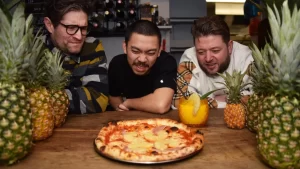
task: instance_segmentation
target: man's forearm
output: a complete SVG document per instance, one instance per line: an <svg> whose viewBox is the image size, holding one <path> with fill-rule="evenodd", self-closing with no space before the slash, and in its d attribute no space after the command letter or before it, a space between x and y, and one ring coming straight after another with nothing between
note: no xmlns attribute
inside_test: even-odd
<svg viewBox="0 0 300 169"><path fill-rule="evenodd" d="M120 97L109 96L109 101L110 105L115 109L113 110L117 110L118 106L122 103L123 103L123 99L119 96Z"/></svg>
<svg viewBox="0 0 300 169"><path fill-rule="evenodd" d="M158 99L153 95L155 94L150 94L148 95L140 98L132 99L128 99L123 103L126 107L130 109L134 109L152 113L158 113L162 114L167 112L170 109L171 103L172 100L170 99L169 103L166 103L166 101L161 101L163 100Z"/></svg>

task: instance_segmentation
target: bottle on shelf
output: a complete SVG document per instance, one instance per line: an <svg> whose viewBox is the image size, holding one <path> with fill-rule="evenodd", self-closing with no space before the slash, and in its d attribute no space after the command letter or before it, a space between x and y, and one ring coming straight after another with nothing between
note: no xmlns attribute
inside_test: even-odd
<svg viewBox="0 0 300 169"><path fill-rule="evenodd" d="M116 25L116 31L121 31L125 29L125 24L122 22L117 22Z"/></svg>
<svg viewBox="0 0 300 169"><path fill-rule="evenodd" d="M111 0L105 0L105 4L106 8L114 8L114 2Z"/></svg>
<svg viewBox="0 0 300 169"><path fill-rule="evenodd" d="M124 19L125 15L125 13L123 9L117 9L116 14L117 18L122 19Z"/></svg>
<svg viewBox="0 0 300 169"><path fill-rule="evenodd" d="M257 16L254 17L250 19L249 30L249 34L252 36L256 36L258 33L258 26L261 20L261 13L259 12L257 12Z"/></svg>
<svg viewBox="0 0 300 169"><path fill-rule="evenodd" d="M158 21L158 5L152 5L151 12L152 18L152 22L157 23Z"/></svg>
<svg viewBox="0 0 300 169"><path fill-rule="evenodd" d="M135 9L136 7L135 2L134 4L134 0L129 0L129 2L127 8L130 9Z"/></svg>
<svg viewBox="0 0 300 169"><path fill-rule="evenodd" d="M134 19L136 16L136 10L134 9L128 9L128 18L130 19Z"/></svg>
<svg viewBox="0 0 300 169"><path fill-rule="evenodd" d="M96 1L95 6L96 9L103 9L104 7L105 6L103 1L98 1L100 0Z"/></svg>
<svg viewBox="0 0 300 169"><path fill-rule="evenodd" d="M112 11L107 9L107 10L104 11L104 16L106 20L109 20L114 18L114 15Z"/></svg>
<svg viewBox="0 0 300 169"><path fill-rule="evenodd" d="M125 5L124 0L116 0L116 9L124 9Z"/></svg>

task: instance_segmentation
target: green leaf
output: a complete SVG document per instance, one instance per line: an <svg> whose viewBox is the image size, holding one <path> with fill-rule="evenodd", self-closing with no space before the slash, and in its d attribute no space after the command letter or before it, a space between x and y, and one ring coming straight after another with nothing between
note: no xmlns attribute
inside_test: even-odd
<svg viewBox="0 0 300 169"><path fill-rule="evenodd" d="M11 35L13 42L12 41L13 47L15 50L18 46L24 34L25 28L25 20L24 9L24 5L22 4L20 4L16 9L13 15L11 27Z"/></svg>
<svg viewBox="0 0 300 169"><path fill-rule="evenodd" d="M2 10L3 14L7 16L8 21L11 22L12 18L12 16L10 12L8 7L7 6L4 2L3 0L0 0L0 9ZM1 24L3 23L2 21ZM0 15L2 15L1 13Z"/></svg>
<svg viewBox="0 0 300 169"><path fill-rule="evenodd" d="M15 6L19 4L22 0L11 0L6 4L8 5L6 5L8 9L11 9Z"/></svg>
<svg viewBox="0 0 300 169"><path fill-rule="evenodd" d="M206 99L208 96L216 91L225 89L226 88L222 88L220 89L213 90L209 92L208 92L205 94L201 96L200 97L201 100Z"/></svg>

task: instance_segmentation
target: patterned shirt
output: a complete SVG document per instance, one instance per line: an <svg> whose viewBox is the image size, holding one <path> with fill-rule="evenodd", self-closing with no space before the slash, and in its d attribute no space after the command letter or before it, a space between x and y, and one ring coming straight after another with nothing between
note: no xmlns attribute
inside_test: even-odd
<svg viewBox="0 0 300 169"><path fill-rule="evenodd" d="M107 62L105 53L101 42L94 38L92 42L85 42L81 51L78 55L64 55L63 64L63 68L71 72L71 76L69 84L65 89L70 101L69 113L74 114L97 113L105 111L108 104L108 87L107 66ZM49 49L53 52L58 50L52 43L49 37L46 37L46 44Z"/></svg>

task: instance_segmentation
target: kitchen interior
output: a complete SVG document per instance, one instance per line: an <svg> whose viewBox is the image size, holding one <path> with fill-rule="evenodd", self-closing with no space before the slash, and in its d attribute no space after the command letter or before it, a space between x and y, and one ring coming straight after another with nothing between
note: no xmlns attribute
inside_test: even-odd
<svg viewBox="0 0 300 169"><path fill-rule="evenodd" d="M88 18L92 28L88 38L99 38L102 42L107 56L108 64L113 57L123 52L122 47L122 43L124 39L124 33L127 26L136 20L141 19L148 19L158 24L162 34L162 44L163 50L168 51L178 62L185 49L193 46L193 39L190 31L193 21L198 18L203 16L218 15L222 17L226 21L230 28L231 32L231 39L239 42L243 44L250 45L252 41L256 42L257 37L255 33L249 32L250 19L246 19L244 15L244 8L245 0L163 0L95 0L96 4L94 5L93 14ZM43 9L43 0L26 0L26 9L27 13L33 13L37 17L36 22L37 28L43 25L42 15Z"/></svg>

